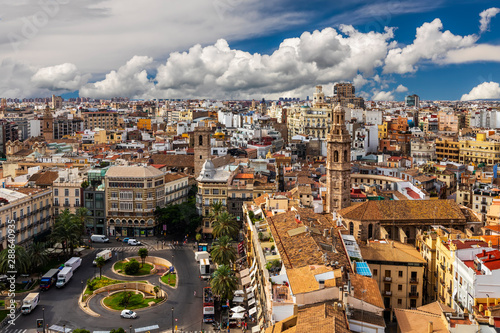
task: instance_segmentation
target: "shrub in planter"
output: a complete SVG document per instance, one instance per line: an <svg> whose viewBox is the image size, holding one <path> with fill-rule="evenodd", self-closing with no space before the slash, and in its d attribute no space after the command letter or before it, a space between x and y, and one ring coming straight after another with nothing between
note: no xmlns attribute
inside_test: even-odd
<svg viewBox="0 0 500 333"><path fill-rule="evenodd" d="M124 268L125 272L127 275L131 275L135 274L139 271L140 267L140 265L138 261L134 259L131 259L125 266Z"/></svg>

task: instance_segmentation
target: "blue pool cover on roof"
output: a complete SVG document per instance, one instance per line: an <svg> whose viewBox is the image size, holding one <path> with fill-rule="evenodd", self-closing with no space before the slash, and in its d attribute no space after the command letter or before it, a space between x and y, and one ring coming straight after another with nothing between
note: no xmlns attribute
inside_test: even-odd
<svg viewBox="0 0 500 333"><path fill-rule="evenodd" d="M356 270L358 274L369 277L372 277L372 275L367 263L365 262L356 262Z"/></svg>

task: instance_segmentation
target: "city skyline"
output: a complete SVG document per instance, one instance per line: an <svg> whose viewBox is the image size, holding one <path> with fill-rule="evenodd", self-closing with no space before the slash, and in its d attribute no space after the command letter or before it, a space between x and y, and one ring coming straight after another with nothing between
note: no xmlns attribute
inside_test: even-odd
<svg viewBox="0 0 500 333"><path fill-rule="evenodd" d="M143 8L133 2L99 1L74 2L63 0L36 2L28 0L21 3L8 3L0 27L5 37L0 45L0 73L5 78L0 86L0 96L15 98L48 96L52 94L98 98L124 97L146 98L277 99L281 97L307 97L316 84L321 84L329 95L335 82L353 81L358 94L368 100L403 100L405 95L416 93L424 100L500 99L499 78L494 75L500 68L499 22L495 17L500 11L492 1L469 2L426 1L415 4L407 1L387 2L371 2L359 1L355 3L315 1L306 5L284 0L271 5L258 1L240 1L216 0L209 3L193 1L183 4L165 4L155 1Z"/></svg>

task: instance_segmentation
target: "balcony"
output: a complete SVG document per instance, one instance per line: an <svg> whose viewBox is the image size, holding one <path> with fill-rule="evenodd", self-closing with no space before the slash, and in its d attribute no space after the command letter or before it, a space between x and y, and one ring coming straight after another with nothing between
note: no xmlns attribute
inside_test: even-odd
<svg viewBox="0 0 500 333"><path fill-rule="evenodd" d="M440 278L439 280L440 284L442 284L444 287L445 283L445 282L443 278Z"/></svg>
<svg viewBox="0 0 500 333"><path fill-rule="evenodd" d="M392 292L390 291L384 291L383 294L383 296L392 296Z"/></svg>
<svg viewBox="0 0 500 333"><path fill-rule="evenodd" d="M417 298L419 297L419 293L417 292L409 292L409 297L412 298Z"/></svg>
<svg viewBox="0 0 500 333"><path fill-rule="evenodd" d="M58 202L54 202L53 206L60 206L60 203ZM35 213L39 210L37 209L35 209L34 212Z"/></svg>
<svg viewBox="0 0 500 333"><path fill-rule="evenodd" d="M70 203L64 203L64 205L62 206L66 207L70 207L71 206Z"/></svg>
<svg viewBox="0 0 500 333"><path fill-rule="evenodd" d="M409 282L411 283L409 284L418 284L419 281L418 278L410 278Z"/></svg>
<svg viewBox="0 0 500 333"><path fill-rule="evenodd" d="M441 270L446 271L446 268L444 264L440 263L439 266L441 269Z"/></svg>
<svg viewBox="0 0 500 333"><path fill-rule="evenodd" d="M452 295L453 290L451 289L453 288L449 287L447 289L448 294Z"/></svg>
<svg viewBox="0 0 500 333"><path fill-rule="evenodd" d="M392 282L392 277L386 277L388 276L384 277L384 282Z"/></svg>

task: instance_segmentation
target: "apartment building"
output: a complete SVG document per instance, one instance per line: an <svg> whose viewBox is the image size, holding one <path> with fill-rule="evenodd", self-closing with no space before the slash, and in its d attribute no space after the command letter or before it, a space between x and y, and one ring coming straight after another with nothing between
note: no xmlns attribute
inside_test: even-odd
<svg viewBox="0 0 500 333"><path fill-rule="evenodd" d="M422 140L412 140L410 146L411 144L411 156L413 159L413 163L417 165L424 164L430 161L435 161L437 157L436 152L436 146L435 142Z"/></svg>
<svg viewBox="0 0 500 333"><path fill-rule="evenodd" d="M459 115L456 113L452 111L439 111L437 116L438 118L438 131L442 132L457 133L458 133L459 129Z"/></svg>
<svg viewBox="0 0 500 333"><path fill-rule="evenodd" d="M67 115L61 116L53 119L53 139L61 139L65 136L73 136L76 132L83 131L84 127L84 121L80 118L76 118L72 115L65 114Z"/></svg>
<svg viewBox="0 0 500 333"><path fill-rule="evenodd" d="M437 160L440 162L444 160L454 162L459 162L459 141L452 138L438 138L435 142Z"/></svg>
<svg viewBox="0 0 500 333"><path fill-rule="evenodd" d="M230 171L228 171L223 168L216 168L210 159L207 159L203 165L199 176L196 180L198 181L198 191L196 201L197 210L199 215L206 217L210 214L211 204L220 203L224 206L227 206L227 194L228 188L227 183L230 175ZM211 234L212 230L212 227L209 221L205 218L202 232L206 234Z"/></svg>
<svg viewBox="0 0 500 333"><path fill-rule="evenodd" d="M105 201L106 209L106 217L110 234L126 237L147 237L155 235L159 230L154 215L154 211L156 207L164 207L165 203L165 173L151 166L112 166L107 171L105 177L105 189L106 197Z"/></svg>
<svg viewBox="0 0 500 333"><path fill-rule="evenodd" d="M463 164L469 164L473 163L476 165L483 163L487 165L492 165L500 163L500 141L496 140L488 139L487 140L486 133L477 133L476 140L459 140L459 162Z"/></svg>
<svg viewBox="0 0 500 333"><path fill-rule="evenodd" d="M424 274L426 261L415 247L410 245L392 241L370 241L365 245L360 246L361 253L363 258L368 264L374 278L377 282L383 298L385 309L391 309L399 308L406 309L418 307L422 305L423 296Z"/></svg>
<svg viewBox="0 0 500 333"><path fill-rule="evenodd" d="M71 213L75 213L78 208L82 206L82 192L81 185L84 179L79 173L77 168L60 170L58 177L52 184L53 202L53 213L56 217L64 210L68 209Z"/></svg>
<svg viewBox="0 0 500 333"><path fill-rule="evenodd" d="M189 190L189 186L188 182L189 178L186 174L176 173L166 173L164 179L165 177L165 205L171 205L180 204L187 201Z"/></svg>
<svg viewBox="0 0 500 333"><path fill-rule="evenodd" d="M237 217L237 219L241 222L244 216L243 211L243 203L246 201L251 201L253 198L253 190L254 176L253 172L243 172L239 169L232 173L232 174L228 181L228 191L227 208L228 212Z"/></svg>
<svg viewBox="0 0 500 333"><path fill-rule="evenodd" d="M112 111L96 111L92 112L88 111L87 112L83 111L82 116L83 120L85 129L93 129L97 127L102 128L108 130L115 129L119 127L119 113Z"/></svg>
<svg viewBox="0 0 500 333"><path fill-rule="evenodd" d="M52 224L51 204L52 194L52 189L22 188L15 190L0 188L0 250L6 249L8 234L7 230L9 222L13 220L15 227L14 240L17 245L26 246L36 237L49 231Z"/></svg>

